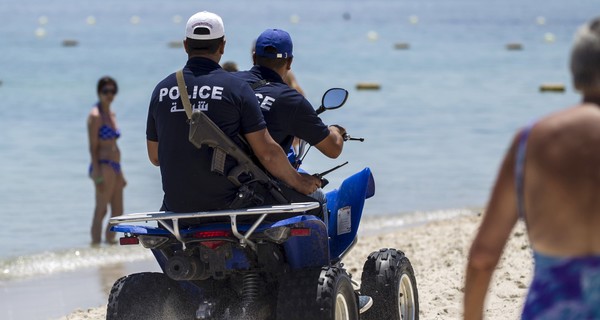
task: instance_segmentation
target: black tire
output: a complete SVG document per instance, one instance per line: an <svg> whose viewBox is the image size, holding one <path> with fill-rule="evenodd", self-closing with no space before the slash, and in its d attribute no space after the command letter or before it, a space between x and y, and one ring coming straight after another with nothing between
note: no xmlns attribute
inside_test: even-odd
<svg viewBox="0 0 600 320"><path fill-rule="evenodd" d="M279 285L276 311L277 319L282 320L332 320L336 319L351 320L358 320L358 311L357 298L351 283L350 278L345 269L336 267L324 267L320 269L294 271L281 278Z"/></svg>
<svg viewBox="0 0 600 320"><path fill-rule="evenodd" d="M163 273L155 273L145 272L128 275L117 280L112 287L109 297L107 309L107 320L160 319L195 319L195 311L196 307L186 293L177 282L171 279Z"/></svg>
<svg viewBox="0 0 600 320"><path fill-rule="evenodd" d="M373 297L373 306L367 311L361 315L361 319L370 320L419 320L418 291L413 269L408 258L401 251L394 249L381 249L380 251L371 253L364 264L363 271L361 278L361 294Z"/></svg>

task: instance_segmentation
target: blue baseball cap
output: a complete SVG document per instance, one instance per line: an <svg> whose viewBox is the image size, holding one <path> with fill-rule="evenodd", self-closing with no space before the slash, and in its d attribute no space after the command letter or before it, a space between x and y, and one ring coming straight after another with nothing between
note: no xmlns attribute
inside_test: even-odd
<svg viewBox="0 0 600 320"><path fill-rule="evenodd" d="M257 38L255 46L255 55L267 58L291 58L292 56L293 46L291 38L288 32L280 29L267 29ZM270 47L271 49L266 49Z"/></svg>

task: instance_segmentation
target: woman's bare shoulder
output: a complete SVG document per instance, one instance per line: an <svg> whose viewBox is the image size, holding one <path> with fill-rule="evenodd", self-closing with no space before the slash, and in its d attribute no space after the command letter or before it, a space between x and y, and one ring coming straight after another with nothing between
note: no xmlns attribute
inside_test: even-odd
<svg viewBox="0 0 600 320"><path fill-rule="evenodd" d="M92 107L88 115L87 120L88 124L90 125L99 123L102 121L100 112L99 111L97 107Z"/></svg>

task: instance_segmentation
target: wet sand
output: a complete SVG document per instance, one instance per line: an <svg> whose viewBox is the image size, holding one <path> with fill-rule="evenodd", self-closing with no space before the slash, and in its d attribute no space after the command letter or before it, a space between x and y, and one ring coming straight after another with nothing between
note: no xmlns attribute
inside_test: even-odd
<svg viewBox="0 0 600 320"><path fill-rule="evenodd" d="M431 222L427 224L378 235L360 238L358 243L344 260L345 266L353 275L354 280L359 281L363 263L370 252L383 248L390 247L402 250L410 260L415 272L417 281L421 319L458 319L462 317L462 306L465 266L469 248L480 221L480 217L471 215L447 220ZM528 285L531 279L532 263L528 240L523 224L519 223L513 231L491 285L491 292L488 296L485 319L518 319ZM106 305L79 309L59 319L63 320L98 319L106 319ZM87 292L86 288L81 288L80 294Z"/></svg>

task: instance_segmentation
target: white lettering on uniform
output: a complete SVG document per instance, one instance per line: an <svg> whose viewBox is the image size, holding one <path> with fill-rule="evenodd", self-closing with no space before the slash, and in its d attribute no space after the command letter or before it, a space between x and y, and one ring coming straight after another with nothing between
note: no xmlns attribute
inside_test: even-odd
<svg viewBox="0 0 600 320"><path fill-rule="evenodd" d="M261 108L266 110L269 111L273 103L274 101L275 103L275 99L269 96L265 96L265 97L260 105Z"/></svg>
<svg viewBox="0 0 600 320"><path fill-rule="evenodd" d="M210 93L206 93L205 92L205 91L209 91L210 92L211 88L210 86L201 86L198 92L199 94L199 98L204 99L206 99L210 97Z"/></svg>
<svg viewBox="0 0 600 320"><path fill-rule="evenodd" d="M169 91L169 98L172 100L177 100L179 97L179 92L178 87L172 87Z"/></svg>
<svg viewBox="0 0 600 320"><path fill-rule="evenodd" d="M222 95L224 88L222 87L214 86L213 89L211 98L214 100L222 100Z"/></svg>
<svg viewBox="0 0 600 320"><path fill-rule="evenodd" d="M192 90L192 94L187 96L191 99L195 99L197 98L202 99L192 106L194 109L198 109L204 111L208 111L208 103L207 99L216 100L222 100L223 90L224 92L224 87L214 86L215 87L207 86L201 86L199 89L198 86L194 86ZM178 112L185 111L182 109L177 109L177 100L179 100L180 94L177 86L174 86L170 88L161 88L159 91L159 102L162 102L164 97L168 96L172 101L171 112Z"/></svg>
<svg viewBox="0 0 600 320"><path fill-rule="evenodd" d="M163 97L167 95L168 93L168 89L166 88L161 88L159 91L159 101L161 102L163 101Z"/></svg>

